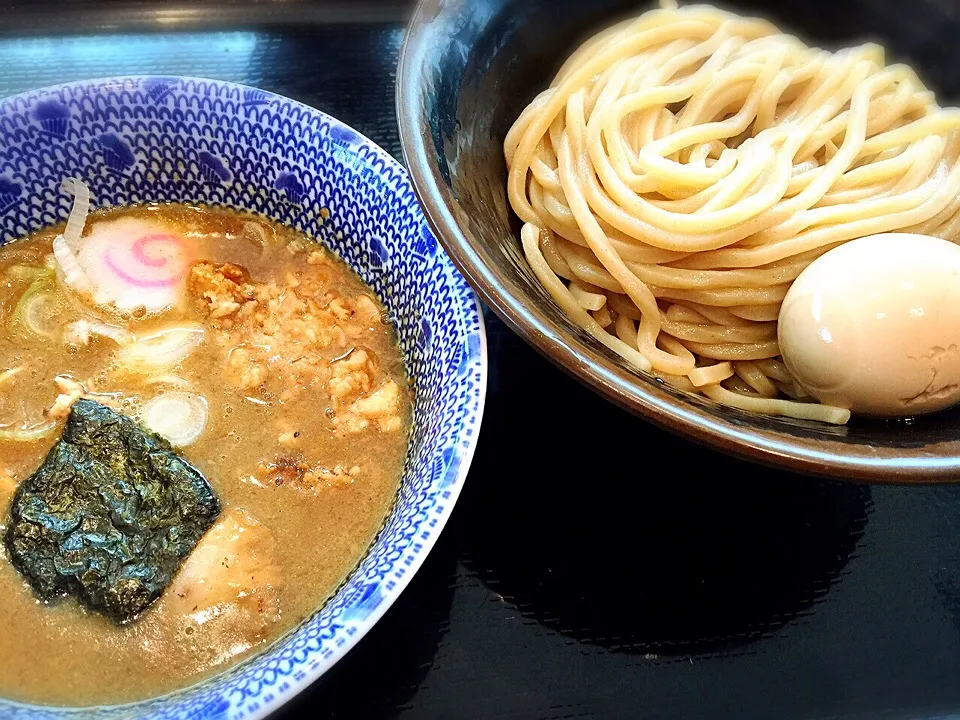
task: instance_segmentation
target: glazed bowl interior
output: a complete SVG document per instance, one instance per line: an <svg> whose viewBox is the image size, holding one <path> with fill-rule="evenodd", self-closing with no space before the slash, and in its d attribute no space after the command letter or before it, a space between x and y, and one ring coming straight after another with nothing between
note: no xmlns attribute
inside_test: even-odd
<svg viewBox="0 0 960 720"><path fill-rule="evenodd" d="M422 0L410 25L398 77L398 110L405 157L424 210L443 246L493 310L545 356L613 401L668 428L740 456L805 472L880 482L944 482L960 480L960 409L907 421L853 421L845 427L753 415L678 391L634 370L564 316L526 265L519 242L519 224L507 202L503 142L506 132L527 103L548 84L568 53L594 32L626 16L655 6L633 0ZM910 62L945 105L960 92L960 47L952 40L960 30L960 17L951 3L923 0L915 3L863 0L786 0L780 3L744 0L721 4L725 9L766 17L814 45L833 48L870 40L882 41L892 58Z"/></svg>
<svg viewBox="0 0 960 720"><path fill-rule="evenodd" d="M0 100L0 246L66 219L71 202L60 186L64 177L79 177L89 185L94 208L164 201L212 205L255 212L324 242L352 266L380 297L394 323L414 391L413 427L400 490L393 509L367 555L323 608L261 654L188 690L144 702L111 708L76 710L21 705L0 699L0 717L32 720L62 718L258 718L270 713L328 669L373 626L413 576L439 535L456 501L474 450L485 390L485 341L479 307L473 292L438 246L422 216L403 168L375 144L324 113L263 91L224 82L184 78L122 78L69 84Z"/></svg>

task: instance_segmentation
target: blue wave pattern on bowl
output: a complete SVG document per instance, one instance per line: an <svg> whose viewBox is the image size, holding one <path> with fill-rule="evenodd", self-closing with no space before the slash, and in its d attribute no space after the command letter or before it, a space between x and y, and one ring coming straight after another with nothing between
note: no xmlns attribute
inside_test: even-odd
<svg viewBox="0 0 960 720"><path fill-rule="evenodd" d="M449 516L475 445L485 389L485 354L482 321L473 292L438 247L423 218L404 170L375 144L321 112L267 92L223 82L181 78L130 78L60 86L0 100L0 245L67 218L70 202L59 187L64 176L79 176L90 185L95 207L155 201L203 202L257 212L321 240L352 265L380 296L396 325L411 377L415 379L414 427L405 475L395 510L356 572L321 611L262 655L186 691L145 702L93 711L34 707L0 700L0 716L12 720L58 720L69 717L237 720L264 716L330 666L367 630L404 587Z"/></svg>

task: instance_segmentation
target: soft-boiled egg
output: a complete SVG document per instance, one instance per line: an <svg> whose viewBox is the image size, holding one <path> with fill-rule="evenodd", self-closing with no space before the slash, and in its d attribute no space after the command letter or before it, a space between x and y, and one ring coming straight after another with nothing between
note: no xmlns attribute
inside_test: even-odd
<svg viewBox="0 0 960 720"><path fill-rule="evenodd" d="M854 413L873 416L904 417L936 411L960 402L960 247L948 241L923 235L890 233L862 238L837 246L810 264L797 278L785 297L779 316L778 337L783 360L798 382L820 402L849 409Z"/></svg>

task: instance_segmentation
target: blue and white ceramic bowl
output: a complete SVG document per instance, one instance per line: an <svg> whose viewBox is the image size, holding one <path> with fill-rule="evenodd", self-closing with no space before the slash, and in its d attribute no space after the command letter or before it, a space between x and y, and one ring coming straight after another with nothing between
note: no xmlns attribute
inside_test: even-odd
<svg viewBox="0 0 960 720"><path fill-rule="evenodd" d="M371 549L338 593L315 616L260 655L187 691L131 705L83 710L34 707L0 700L0 717L11 720L150 718L168 720L252 720L269 714L331 667L377 622L416 572L449 517L471 461L482 414L486 377L486 351L482 317L473 292L439 247L425 221L403 169L388 154L350 128L319 111L263 91L224 82L184 78L117 78L76 83L31 92L0 101L0 245L66 219L71 201L59 188L63 177L78 176L89 184L96 207L156 201L200 202L257 212L323 241L345 259L377 293L393 317L415 390L414 429L400 493L395 507Z"/></svg>

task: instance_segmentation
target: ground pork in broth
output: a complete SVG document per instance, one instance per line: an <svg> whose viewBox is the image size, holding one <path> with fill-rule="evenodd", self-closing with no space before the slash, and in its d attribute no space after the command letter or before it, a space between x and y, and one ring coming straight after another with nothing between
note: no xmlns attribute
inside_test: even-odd
<svg viewBox="0 0 960 720"><path fill-rule="evenodd" d="M188 558L162 597L138 620L122 628L68 600L42 605L6 558L0 559L0 696L38 703L84 705L132 701L184 687L258 650L317 609L355 565L376 534L395 499L405 454L411 414L407 381L395 337L370 289L344 264L294 232L252 217L206 208L166 205L113 211L89 218L87 225L122 218L151 219L180 231L195 248L196 258L187 280L188 302L173 314L176 321L190 321L203 329L202 342L176 367L143 373L119 362L117 341L99 334L96 324L80 323L80 307L57 290L50 297L56 307L43 338L14 321L19 301L35 279L21 268L43 268L56 232L49 231L0 249L0 427L63 420L75 398L85 395L138 419L145 404L162 392L188 392L206 399L209 419L198 441L178 451L207 477L224 506L219 520ZM61 430L33 442L0 441L0 524L4 523L15 486L37 468ZM138 335L150 334L152 318L128 321Z"/></svg>

